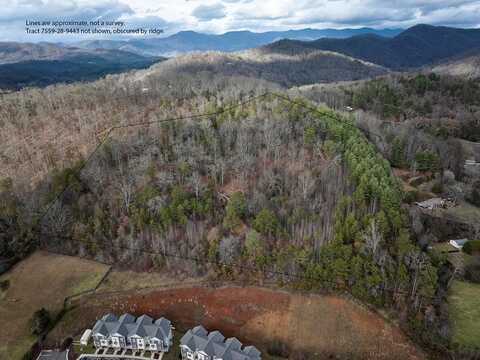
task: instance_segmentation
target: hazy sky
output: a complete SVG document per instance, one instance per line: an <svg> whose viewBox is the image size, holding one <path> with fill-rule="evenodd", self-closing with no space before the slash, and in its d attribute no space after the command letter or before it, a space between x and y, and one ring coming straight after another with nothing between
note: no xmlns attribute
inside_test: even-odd
<svg viewBox="0 0 480 360"><path fill-rule="evenodd" d="M0 40L35 41L43 40L54 41L65 41L61 36L25 35L25 20L79 20L118 19L126 21L129 27L143 26L164 28L166 35L182 30L192 30L213 33L221 33L232 30L247 30L258 31L332 27L337 28L368 26L378 28L408 27L420 23L461 27L480 27L480 0L474 0L339 0L176 0L4 0L0 0ZM79 38L69 37L75 41Z"/></svg>

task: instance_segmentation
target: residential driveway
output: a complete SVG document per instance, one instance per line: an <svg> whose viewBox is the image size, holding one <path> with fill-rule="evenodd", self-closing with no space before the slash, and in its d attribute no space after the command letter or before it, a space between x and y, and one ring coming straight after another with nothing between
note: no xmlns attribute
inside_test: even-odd
<svg viewBox="0 0 480 360"><path fill-rule="evenodd" d="M80 360L150 360L154 359L157 360L161 360L163 356L162 352L159 357L158 355L154 358L150 356L137 356L127 355L123 356L119 355L114 355L106 354L108 355L83 354L77 359Z"/></svg>
<svg viewBox="0 0 480 360"><path fill-rule="evenodd" d="M43 350L37 358L37 360L68 360L68 351L59 352L57 351Z"/></svg>

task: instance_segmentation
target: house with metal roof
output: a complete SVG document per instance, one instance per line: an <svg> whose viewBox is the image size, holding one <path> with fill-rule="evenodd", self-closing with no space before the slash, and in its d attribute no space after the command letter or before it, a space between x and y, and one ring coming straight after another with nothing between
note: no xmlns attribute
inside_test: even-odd
<svg viewBox="0 0 480 360"><path fill-rule="evenodd" d="M117 318L114 314L107 314L98 320L92 330L92 336L95 347L100 348L126 349L156 352L168 352L173 343L173 335L171 322L163 317L155 320L145 314L137 318L129 314L124 314Z"/></svg>
<svg viewBox="0 0 480 360"><path fill-rule="evenodd" d="M181 355L183 360L261 360L261 352L253 346L247 346L243 347L242 343L234 337L226 339L219 331L213 331L209 333L205 328L200 325L188 331L180 340Z"/></svg>

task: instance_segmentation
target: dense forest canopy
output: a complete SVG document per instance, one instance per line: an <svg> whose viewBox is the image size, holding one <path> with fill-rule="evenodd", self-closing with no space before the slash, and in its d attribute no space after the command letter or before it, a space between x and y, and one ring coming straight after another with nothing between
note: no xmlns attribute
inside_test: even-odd
<svg viewBox="0 0 480 360"><path fill-rule="evenodd" d="M417 330L433 323L435 315L423 316L437 294L437 269L428 256L415 246L410 238L406 215L401 206L403 193L388 164L349 119L297 99L293 102L281 94L263 97L240 106L231 106L264 92L270 85L245 91L234 90L225 83L215 82L216 91L208 87L200 91L183 87L183 99L143 95L140 89L130 88L128 97L117 96L107 103L94 96L99 89L67 87L37 92L38 102L19 95L6 97L2 121L22 133L21 125L38 117L45 121L34 126L48 128L52 124L42 114L49 113L58 130L84 124L78 138L58 139L70 142L68 147L90 150L70 153L72 158L59 158L50 145L37 143L49 152L37 154L49 161L43 168L44 175L33 182L17 175L23 173L33 173L31 165L10 169L10 176L4 178L1 196L10 204L1 210L2 224L6 226L3 254L16 255L35 246L146 269L151 268L196 275L214 272L219 277L263 277L307 288L347 290L359 298L379 305L398 308ZM88 157L109 126L149 121L149 126L117 129L98 149L94 156ZM220 113L215 116L166 122L160 120L199 112ZM83 113L72 113L67 122L59 115L68 109L68 105L82 104ZM235 264L250 264L251 272L239 271ZM19 190L28 188L28 198ZM130 250L141 249L152 255Z"/></svg>
<svg viewBox="0 0 480 360"><path fill-rule="evenodd" d="M450 136L457 137L472 141L480 141L480 86L478 81L448 76L440 76L433 73L427 75L421 74L413 76L397 76L368 81L357 89L353 90L351 94L351 103L355 107L370 111L385 119L392 119L396 121L414 120L423 128L427 128L435 135L446 137Z"/></svg>

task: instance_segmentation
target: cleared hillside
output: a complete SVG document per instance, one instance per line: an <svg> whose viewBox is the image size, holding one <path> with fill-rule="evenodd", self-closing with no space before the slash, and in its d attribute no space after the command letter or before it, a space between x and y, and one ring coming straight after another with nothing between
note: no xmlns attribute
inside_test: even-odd
<svg viewBox="0 0 480 360"><path fill-rule="evenodd" d="M324 359L330 357L338 359L411 360L425 359L426 355L416 348L404 335L398 327L385 321L381 316L349 299L339 296L325 296L313 294L303 294L250 286L245 287L225 286L215 288L206 286L179 286L138 291L118 291L112 294L98 292L93 295L75 301L76 308L72 310L50 335L47 341L54 342L70 336L76 338L84 328L91 327L95 320L107 312L120 313L127 311L137 315L147 313L154 317L165 316L172 320L178 333L176 342L188 328L201 324L208 329L217 329L227 336L235 336L245 343L253 344L262 350L262 359L278 359L291 358ZM172 353L167 353L164 358L176 359Z"/></svg>

